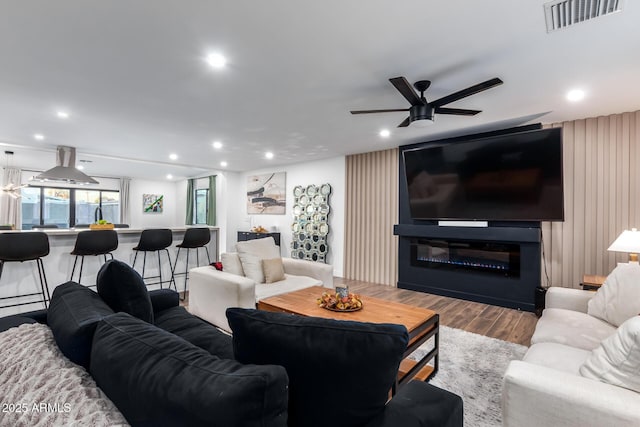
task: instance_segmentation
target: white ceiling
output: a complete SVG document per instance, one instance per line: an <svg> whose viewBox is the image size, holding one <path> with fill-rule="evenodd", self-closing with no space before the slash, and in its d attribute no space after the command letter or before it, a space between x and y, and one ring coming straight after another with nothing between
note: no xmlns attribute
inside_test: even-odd
<svg viewBox="0 0 640 427"><path fill-rule="evenodd" d="M451 0L440 2L417 0L378 0L305 2L290 0L252 1L161 0L0 0L0 143L15 152L11 165L44 170L55 165L55 145L77 146L78 158L93 160L84 171L92 175L163 179L168 172L180 179L218 169L220 160L228 161L228 170L244 171L393 147L434 138L541 121L545 123L640 110L640 30L640 2L626 1L624 11L552 33L546 31L542 0ZM496 76L505 81L503 85L447 106L484 110L475 117L441 116L428 128L395 128L407 115L395 113L352 116L348 110L409 107L407 102L388 81L389 77L404 76L411 82L427 78L433 83L425 96L432 100ZM210 51L222 52L230 61L225 69L215 72L202 59ZM564 98L568 89L581 86L588 95L582 103L569 103ZM54 116L60 107L69 110L71 118L64 121ZM225 144L221 151L213 150L210 143L217 138ZM393 131L387 140L377 136L382 127ZM44 142L32 139L34 132L46 135ZM272 161L262 157L266 150L276 153ZM168 158L170 152L180 155L175 163Z"/></svg>

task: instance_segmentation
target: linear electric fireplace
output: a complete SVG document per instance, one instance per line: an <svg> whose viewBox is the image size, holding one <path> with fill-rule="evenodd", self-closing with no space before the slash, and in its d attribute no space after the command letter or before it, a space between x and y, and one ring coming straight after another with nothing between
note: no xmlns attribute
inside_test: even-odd
<svg viewBox="0 0 640 427"><path fill-rule="evenodd" d="M519 227L499 226L479 228L430 225L398 224L394 229L394 233L399 236L398 267L398 288L413 290L530 311L535 310L535 288L540 285L540 229L536 227Z"/></svg>
<svg viewBox="0 0 640 427"><path fill-rule="evenodd" d="M485 274L516 278L520 277L520 244L485 242L476 240L438 239L432 239L412 238L410 245L410 261L412 266L425 268L468 271L480 274Z"/></svg>

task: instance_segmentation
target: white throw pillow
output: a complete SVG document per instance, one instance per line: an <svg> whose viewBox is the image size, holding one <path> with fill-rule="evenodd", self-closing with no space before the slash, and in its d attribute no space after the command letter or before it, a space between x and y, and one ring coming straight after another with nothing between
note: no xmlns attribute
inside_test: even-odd
<svg viewBox="0 0 640 427"><path fill-rule="evenodd" d="M598 348L594 349L589 357L581 367L579 371L582 376L632 390L640 393L640 316L634 316L619 327L615 334L604 340Z"/></svg>
<svg viewBox="0 0 640 427"><path fill-rule="evenodd" d="M239 254L243 269L245 273L245 277L249 278L257 283L265 283L265 277L263 272L262 263L262 259L254 255L250 254Z"/></svg>
<svg viewBox="0 0 640 427"><path fill-rule="evenodd" d="M588 314L603 320L618 327L627 320L640 313L640 265L636 264L619 264L606 279L604 283L594 296L588 303Z"/></svg>
<svg viewBox="0 0 640 427"><path fill-rule="evenodd" d="M222 253L221 258L221 262L223 266L223 271L226 272L244 277L245 275L238 253Z"/></svg>
<svg viewBox="0 0 640 427"><path fill-rule="evenodd" d="M264 238L240 242L236 244L237 251L240 258L245 276L253 280L258 283L264 283L265 279L262 266L262 260L269 259L280 258L280 248L275 245L275 240L271 237Z"/></svg>

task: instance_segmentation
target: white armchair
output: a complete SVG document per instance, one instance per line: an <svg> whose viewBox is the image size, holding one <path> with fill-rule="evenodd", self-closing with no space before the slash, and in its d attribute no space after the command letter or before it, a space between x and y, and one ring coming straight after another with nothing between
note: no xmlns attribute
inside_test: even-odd
<svg viewBox="0 0 640 427"><path fill-rule="evenodd" d="M545 309L531 340L532 344L522 361L511 361L504 376L502 397L503 411L503 427L573 426L580 427L612 426L623 427L640 426L640 393L625 384L615 384L619 380L610 374L621 367L631 373L632 381L636 381L640 366L638 319L634 314L639 312L638 299L629 295L624 307L619 305L625 292L635 294L640 283L637 279L638 272L625 267L612 273L603 286L608 286L596 301L594 292L573 289L552 287L547 292ZM599 305L605 300L611 302L605 305L608 311L615 307L619 314L626 311L627 320L620 325L606 322L613 313L603 313ZM594 368L608 367L603 374L592 370ZM618 295L617 302L612 294L615 290Z"/></svg>
<svg viewBox="0 0 640 427"><path fill-rule="evenodd" d="M272 296L314 286L322 286L333 289L333 266L321 263L288 258L282 258L282 263L284 270L284 279L269 283L264 283L252 278L246 277L241 267L234 268L230 262L225 266L225 258L233 260L236 254L223 254L223 272L209 266L195 268L189 271L189 311L193 314L226 331L230 331L226 316L226 309L231 307L254 308L259 300ZM238 244L239 249L249 250L250 256L254 258L262 253L262 259L269 259L275 253L273 248L266 248L268 255L264 255L265 247L270 239L261 239ZM226 271L229 267L233 272ZM259 252L254 252L257 247Z"/></svg>

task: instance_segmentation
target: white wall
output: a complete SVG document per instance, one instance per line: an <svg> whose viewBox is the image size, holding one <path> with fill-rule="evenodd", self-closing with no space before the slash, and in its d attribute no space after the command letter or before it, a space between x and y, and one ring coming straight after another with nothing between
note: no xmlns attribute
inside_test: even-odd
<svg viewBox="0 0 640 427"><path fill-rule="evenodd" d="M177 190L181 183L177 183L169 181L149 181L132 179L130 183L130 227L135 228L170 227L184 226L184 215L178 219L178 214L180 207L185 204L184 200L180 201ZM163 213L144 213L142 203L143 194L156 194L163 195ZM183 198L186 190L181 192Z"/></svg>
<svg viewBox="0 0 640 427"><path fill-rule="evenodd" d="M234 225L230 221L227 230L227 245L231 250L237 239L237 231L249 231L251 227L261 225L268 229L275 226L281 234L281 249L283 256L290 256L290 247L292 239L291 226L293 222L293 188L298 185L305 186L312 184L320 185L328 182L332 187L332 193L329 200L331 209L329 217L330 232L328 236L329 251L327 260L334 268L334 275L342 277L344 263L343 248L344 244L345 202L345 156L335 158L280 167L250 171L239 175L239 182L234 182L229 186L229 198L236 200L235 209L230 207L228 215L238 219ZM286 192L287 198L285 215L247 215L246 184L247 176L272 172L286 172ZM237 198L232 194L237 194Z"/></svg>
<svg viewBox="0 0 640 427"><path fill-rule="evenodd" d="M241 227L242 220L241 215L237 201L238 196L243 197L241 182L241 174L234 172L225 172L218 175L217 180L217 216L221 239L220 248L221 252L233 251L237 238L237 232Z"/></svg>

